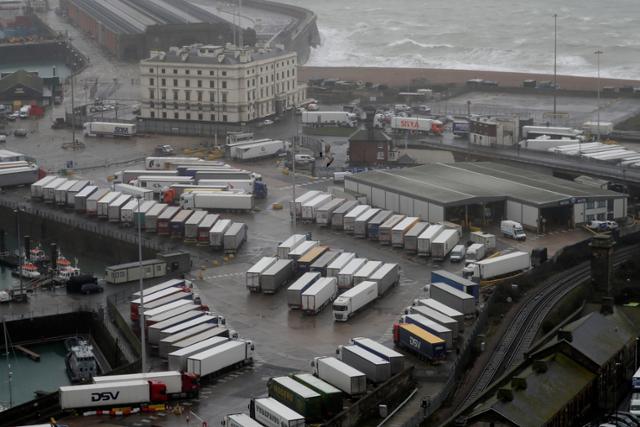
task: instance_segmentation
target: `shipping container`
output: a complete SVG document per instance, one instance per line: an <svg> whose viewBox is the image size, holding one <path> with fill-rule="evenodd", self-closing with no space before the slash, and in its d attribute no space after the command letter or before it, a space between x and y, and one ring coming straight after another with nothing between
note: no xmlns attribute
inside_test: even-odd
<svg viewBox="0 0 640 427"><path fill-rule="evenodd" d="M381 261L368 261L359 269L357 271L353 276L353 284L356 285L366 280L369 280L370 276L374 274L384 263Z"/></svg>
<svg viewBox="0 0 640 427"><path fill-rule="evenodd" d="M297 246L289 252L288 256L291 260L296 261L306 254L309 251L319 245L319 241L306 240Z"/></svg>
<svg viewBox="0 0 640 427"><path fill-rule="evenodd" d="M262 425L266 427L304 427L306 424L304 417L276 400L272 398L258 398L250 400L250 412L251 416Z"/></svg>
<svg viewBox="0 0 640 427"><path fill-rule="evenodd" d="M67 193L74 185L79 182L76 180L68 180L55 188L54 193L54 201L57 206L62 206L66 205Z"/></svg>
<svg viewBox="0 0 640 427"><path fill-rule="evenodd" d="M87 213L87 202L90 196L98 191L100 189L94 185L89 185L85 187L81 191L74 196L74 209L76 213Z"/></svg>
<svg viewBox="0 0 640 427"><path fill-rule="evenodd" d="M132 298L140 298L141 295L146 297L160 291L171 287L184 288L190 288L192 285L192 283L184 279L172 279L165 281L158 284L145 289L141 292L137 291L132 294Z"/></svg>
<svg viewBox="0 0 640 427"><path fill-rule="evenodd" d="M122 207L131 200L132 196L125 194L118 193L121 194L108 205L107 218L109 222L120 222L121 211Z"/></svg>
<svg viewBox="0 0 640 427"><path fill-rule="evenodd" d="M333 308L334 320L339 321L346 321L356 313L361 310L376 299L378 296L378 288L376 282L364 281L340 295L333 303Z"/></svg>
<svg viewBox="0 0 640 427"><path fill-rule="evenodd" d="M168 236L171 234L170 221L182 210L178 207L174 206L169 206L164 209L160 215L158 215L156 222L156 231L158 235Z"/></svg>
<svg viewBox="0 0 640 427"><path fill-rule="evenodd" d="M314 262L322 256L326 252L329 250L329 246L319 245L312 248L297 260L296 267L298 272L301 273L309 272L312 264Z"/></svg>
<svg viewBox="0 0 640 427"><path fill-rule="evenodd" d="M418 249L418 237L429 227L429 223L425 222L418 222L412 227L408 230L404 236L404 249L409 253L417 253Z"/></svg>
<svg viewBox="0 0 640 427"><path fill-rule="evenodd" d="M288 258L289 252L295 248L303 242L306 241L306 236L302 234L295 234L288 237L285 241L278 245L277 250L277 256L282 259Z"/></svg>
<svg viewBox="0 0 640 427"><path fill-rule="evenodd" d="M327 226L331 225L331 221L333 213L338 208L345 203L346 199L342 198L336 198L320 206L316 210L316 223L321 226Z"/></svg>
<svg viewBox="0 0 640 427"><path fill-rule="evenodd" d="M302 204L308 201L321 194L323 192L315 190L313 190L305 193L295 199L295 201L289 201L290 216L296 215L296 217L300 217L302 213Z"/></svg>
<svg viewBox="0 0 640 427"><path fill-rule="evenodd" d="M223 236L223 248L225 254L236 254L241 246L246 241L247 237L247 226L245 223L235 222L230 225L230 226L225 232Z"/></svg>
<svg viewBox="0 0 640 427"><path fill-rule="evenodd" d="M158 219L169 206L163 203L158 203L150 208L145 215L144 230L147 232L157 233L157 229ZM178 211L176 209L173 214Z"/></svg>
<svg viewBox="0 0 640 427"><path fill-rule="evenodd" d="M214 249L222 249L224 246L224 235L231 226L233 222L229 219L219 219L209 231L209 245Z"/></svg>
<svg viewBox="0 0 640 427"><path fill-rule="evenodd" d="M407 217L393 227L391 233L391 245L394 247L403 247L404 243L404 236L413 226L419 222L420 218L418 217Z"/></svg>
<svg viewBox="0 0 640 427"><path fill-rule="evenodd" d="M312 364L313 368L313 372L316 376L334 386L350 396L356 396L366 394L366 375L363 373L334 357L315 357Z"/></svg>
<svg viewBox="0 0 640 427"><path fill-rule="evenodd" d="M154 196L154 192L152 190L143 188L125 183L115 183L114 186L114 191L117 191L123 194L127 194L133 197L139 197L144 200L153 200Z"/></svg>
<svg viewBox="0 0 640 427"><path fill-rule="evenodd" d="M309 272L305 273L287 288L287 301L289 308L293 309L297 309L301 308L302 304L302 293L312 285L316 281L320 278L320 273L313 273Z"/></svg>
<svg viewBox="0 0 640 427"><path fill-rule="evenodd" d="M367 227L367 236L369 240L377 241L379 237L379 229L381 225L385 222L392 216L393 216L393 212L389 210L381 210L368 222Z"/></svg>
<svg viewBox="0 0 640 427"><path fill-rule="evenodd" d="M398 264L392 263L385 263L377 269L367 280L369 281L376 282L378 286L378 296L382 296L393 286L397 285L399 282L400 272L400 268Z"/></svg>
<svg viewBox="0 0 640 427"><path fill-rule="evenodd" d="M317 208L324 205L332 199L332 195L328 194L321 194L302 204L302 213L301 217L304 222L312 222L315 220Z"/></svg>
<svg viewBox="0 0 640 427"><path fill-rule="evenodd" d="M358 205L350 211L343 216L343 230L349 234L353 234L355 230L355 220L361 215L365 212L371 209L371 206L367 205Z"/></svg>
<svg viewBox="0 0 640 427"><path fill-rule="evenodd" d="M259 281L262 292L266 294L274 294L283 286L289 283L293 276L293 261L289 259L280 259L262 273L261 273Z"/></svg>
<svg viewBox="0 0 640 427"><path fill-rule="evenodd" d="M346 200L341 206L334 210L331 216L331 227L335 229L343 229L344 219L345 215L350 212L358 206L359 202L355 200Z"/></svg>
<svg viewBox="0 0 640 427"><path fill-rule="evenodd" d="M157 205L157 202L153 200L146 200L141 202L139 206L133 213L134 219L134 224L137 226L139 223L141 230L145 230L146 215L153 207Z"/></svg>
<svg viewBox="0 0 640 427"><path fill-rule="evenodd" d="M327 277L337 277L339 272L349 263L356 257L356 254L352 252L344 252L335 258L335 260L328 265L326 269L326 273Z"/></svg>
<svg viewBox="0 0 640 427"><path fill-rule="evenodd" d="M391 367L390 362L371 352L357 345L345 345L338 347L338 351L341 361L364 373L369 381L373 383L381 383L387 381L391 376Z"/></svg>
<svg viewBox="0 0 640 427"><path fill-rule="evenodd" d="M430 333L444 340L445 342L445 348L453 348L455 345L453 337L453 331L450 329L426 317L419 314L409 314L401 316L400 323L414 324L420 327Z"/></svg>
<svg viewBox="0 0 640 427"><path fill-rule="evenodd" d="M458 290L468 294L475 298L479 298L479 284L445 270L436 270L431 272L431 283L443 283L453 287Z"/></svg>
<svg viewBox="0 0 640 427"><path fill-rule="evenodd" d="M392 241L392 232L393 228L404 220L407 216L400 214L396 214L388 218L384 223L379 226L378 235L378 241L383 245L391 245Z"/></svg>
<svg viewBox="0 0 640 427"><path fill-rule="evenodd" d="M209 339L215 337L236 338L237 334L223 326L207 324L210 328L203 331L181 341L174 343L169 346L169 353L185 348Z"/></svg>
<svg viewBox="0 0 640 427"><path fill-rule="evenodd" d="M322 414L325 419L329 419L341 412L343 408L343 394L341 390L313 375L308 373L303 373L299 374L292 374L291 378L320 394L322 399Z"/></svg>
<svg viewBox="0 0 640 427"><path fill-rule="evenodd" d="M301 294L301 308L304 313L314 315L318 313L336 298L338 289L337 286L337 279L334 277L321 277Z"/></svg>
<svg viewBox="0 0 640 427"><path fill-rule="evenodd" d="M474 243L479 243L484 244L487 251L490 251L491 249L495 249L496 245L496 236L492 234L482 232L483 231L470 232L470 240Z"/></svg>
<svg viewBox="0 0 640 427"><path fill-rule="evenodd" d="M221 424L225 427L263 427L263 425L254 420L248 415L243 413L236 414L230 414L225 416Z"/></svg>
<svg viewBox="0 0 640 427"><path fill-rule="evenodd" d="M35 182L30 186L31 198L36 199L42 199L44 194L44 186L59 178L54 175L48 175Z"/></svg>
<svg viewBox="0 0 640 427"><path fill-rule="evenodd" d="M480 243L472 243L467 249L465 260L466 263L474 261L479 261L485 258L486 253L486 249L484 244Z"/></svg>
<svg viewBox="0 0 640 427"><path fill-rule="evenodd" d="M261 292L260 281L260 275L270 267L277 261L277 257L263 257L257 262L247 271L246 276L246 287L252 292Z"/></svg>
<svg viewBox="0 0 640 427"><path fill-rule="evenodd" d="M184 241L188 243L193 243L197 241L198 235L198 228L200 224L208 214L207 211L201 210L197 210L193 212L193 213L185 223L184 230ZM208 239L208 232L207 237Z"/></svg>
<svg viewBox="0 0 640 427"><path fill-rule="evenodd" d="M375 341L368 338L361 337L351 338L351 343L357 346L359 346L389 362L391 370L391 375L394 375L400 372L404 369L404 355Z"/></svg>
<svg viewBox="0 0 640 427"><path fill-rule="evenodd" d="M318 421L322 419L322 398L320 394L302 384L287 376L270 378L267 382L268 395L291 409L304 416L307 422Z"/></svg>
<svg viewBox="0 0 640 427"><path fill-rule="evenodd" d="M446 316L451 319L455 320L462 328L464 321L464 314L442 303L431 298L425 298L421 299L417 299L414 301L414 305L423 306L431 309ZM435 320L440 323L436 318Z"/></svg>
<svg viewBox="0 0 640 427"><path fill-rule="evenodd" d="M158 355L162 358L167 358L170 351L171 346L174 344L199 334L202 332L213 329L217 327L217 325L210 324L206 323L202 323L191 328L187 330L179 332L164 338L159 341L158 346Z"/></svg>
<svg viewBox="0 0 640 427"><path fill-rule="evenodd" d="M458 244L460 240L460 236L457 230L450 229L446 229L441 232L438 236L431 241L431 255L434 260L441 260L445 259L451 250Z"/></svg>
<svg viewBox="0 0 640 427"><path fill-rule="evenodd" d="M363 213L355 219L354 226L354 236L358 238L367 238L368 234L368 223L382 210L375 208L371 208Z"/></svg>
<svg viewBox="0 0 640 427"><path fill-rule="evenodd" d="M187 361L188 357L202 352L225 343L229 341L229 338L218 336L206 339L175 351L170 352L167 357L169 369L180 371L185 371L187 368Z"/></svg>
<svg viewBox="0 0 640 427"><path fill-rule="evenodd" d="M127 202L120 210L120 218L119 222L123 225L129 226L134 223L134 215L138 208L139 203L137 199L132 199Z"/></svg>
<svg viewBox="0 0 640 427"><path fill-rule="evenodd" d="M417 325L409 324L400 324L396 323L393 327L393 332L394 342L397 346L411 351L424 358L431 360L443 359L446 355L445 341L438 337L426 331Z"/></svg>
<svg viewBox="0 0 640 427"><path fill-rule="evenodd" d="M87 215L92 216L98 216L98 204L103 198L107 197L112 198L110 189L106 188L99 188L89 196L86 201L85 207L85 211ZM107 208L108 210L108 203Z"/></svg>
<svg viewBox="0 0 640 427"><path fill-rule="evenodd" d="M166 262L158 259L152 259L148 260L143 260L142 263L137 262L115 265L106 267L104 277L106 282L116 284L129 282L139 280L141 275L144 279L148 279L160 277L166 275Z"/></svg>
<svg viewBox="0 0 640 427"><path fill-rule="evenodd" d="M197 231L197 241L198 245L209 245L209 234L211 229L219 219L221 215L215 214L207 214L202 221L198 224Z"/></svg>
<svg viewBox="0 0 640 427"><path fill-rule="evenodd" d="M434 239L447 228L441 224L431 224L418 238L418 245L417 254L420 256L431 256L431 244Z"/></svg>
<svg viewBox="0 0 640 427"><path fill-rule="evenodd" d="M213 348L209 349L191 356L187 360L187 371L192 372L202 377L217 375L221 371L228 368L252 363L254 347L253 342L239 339L229 341Z"/></svg>
<svg viewBox="0 0 640 427"><path fill-rule="evenodd" d="M55 190L66 182L67 182L67 178L57 177L53 180L52 180L43 186L42 192L43 196L42 197L45 203L55 203Z"/></svg>
<svg viewBox="0 0 640 427"><path fill-rule="evenodd" d="M426 306L420 305L416 305L414 306L410 306L407 310L408 314L417 314L421 315L442 325L448 328L452 331L454 340L458 337L459 333L461 330L461 323L454 319L447 316L436 310Z"/></svg>
<svg viewBox="0 0 640 427"><path fill-rule="evenodd" d="M353 285L354 277L355 273L367 263L367 258L353 258L343 269L339 271L337 276L338 284L338 289L350 289Z"/></svg>
<svg viewBox="0 0 640 427"><path fill-rule="evenodd" d="M341 250L330 250L325 252L311 264L310 268L309 268L311 272L319 272L322 276L326 276L327 268L342 252Z"/></svg>

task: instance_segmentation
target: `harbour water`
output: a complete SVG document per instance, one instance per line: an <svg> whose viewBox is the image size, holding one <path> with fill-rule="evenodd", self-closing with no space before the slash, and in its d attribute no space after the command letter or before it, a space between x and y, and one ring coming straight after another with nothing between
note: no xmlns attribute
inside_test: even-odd
<svg viewBox="0 0 640 427"><path fill-rule="evenodd" d="M39 354L41 358L39 362L33 361L19 352L10 352L9 359L11 366L12 381L11 392L14 406L33 399L35 391L53 392L60 386L70 384L66 373L64 359L66 352L63 341L43 344L31 345L26 347ZM10 398L9 393L7 357L3 350L0 359L0 405L8 407Z"/></svg>
<svg viewBox="0 0 640 427"><path fill-rule="evenodd" d="M70 68L61 61L48 61L44 62L32 61L30 62L12 62L9 64L0 63L0 75L8 74L20 70L24 70L37 73L42 78L48 78L54 76L54 66L55 68L55 75L59 77L63 80L70 76L71 72Z"/></svg>

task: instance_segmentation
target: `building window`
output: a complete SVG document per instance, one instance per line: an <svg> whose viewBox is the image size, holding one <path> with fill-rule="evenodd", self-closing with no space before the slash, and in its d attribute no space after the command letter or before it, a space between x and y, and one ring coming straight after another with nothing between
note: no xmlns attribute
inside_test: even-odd
<svg viewBox="0 0 640 427"><path fill-rule="evenodd" d="M215 121L215 114L211 114L210 117L210 121Z"/></svg>
<svg viewBox="0 0 640 427"><path fill-rule="evenodd" d="M191 119L191 115L188 111L186 114L186 119L189 120Z"/></svg>
<svg viewBox="0 0 640 427"><path fill-rule="evenodd" d="M185 69L185 74L188 75L190 74L190 70L188 68L186 71Z"/></svg>
<svg viewBox="0 0 640 427"><path fill-rule="evenodd" d="M150 102L150 108L155 108L155 106L154 102Z"/></svg>
<svg viewBox="0 0 640 427"><path fill-rule="evenodd" d="M155 92L154 89L149 89L149 97L150 99L154 99Z"/></svg>
<svg viewBox="0 0 640 427"><path fill-rule="evenodd" d="M222 94L222 102L225 103L227 102L227 94L228 93L224 92Z"/></svg>
<svg viewBox="0 0 640 427"><path fill-rule="evenodd" d="M215 102L215 92L209 92L209 98L210 102Z"/></svg>
<svg viewBox="0 0 640 427"><path fill-rule="evenodd" d="M179 106L177 102L175 103L174 104L174 108L176 111L179 107Z"/></svg>
<svg viewBox="0 0 640 427"><path fill-rule="evenodd" d="M215 86L215 82L212 80L208 83L210 83L209 87L212 88L216 87Z"/></svg>
<svg viewBox="0 0 640 427"><path fill-rule="evenodd" d="M227 88L227 83L226 81L222 81L222 88L225 89Z"/></svg>
<svg viewBox="0 0 640 427"><path fill-rule="evenodd" d="M222 71L222 76L226 76L227 74L227 72L226 71Z"/></svg>
<svg viewBox="0 0 640 427"><path fill-rule="evenodd" d="M191 91L185 91L185 100L190 101L191 99Z"/></svg>
<svg viewBox="0 0 640 427"><path fill-rule="evenodd" d="M178 112L174 112L174 119L179 119L179 114Z"/></svg>
<svg viewBox="0 0 640 427"><path fill-rule="evenodd" d="M202 70L197 70L197 75L202 75Z"/></svg>
<svg viewBox="0 0 640 427"><path fill-rule="evenodd" d="M594 209L595 207L595 201L588 201L587 204L587 209Z"/></svg>
<svg viewBox="0 0 640 427"><path fill-rule="evenodd" d="M203 115L204 114L200 113L198 115L198 120L202 121L203 119Z"/></svg>
<svg viewBox="0 0 640 427"><path fill-rule="evenodd" d="M177 69L173 69L173 74L177 74L178 72L178 70Z"/></svg>
<svg viewBox="0 0 640 427"><path fill-rule="evenodd" d="M227 115L223 115L222 118L223 116L223 120L221 121L226 122L228 121Z"/></svg>
<svg viewBox="0 0 640 427"><path fill-rule="evenodd" d="M597 219L600 220L605 220L606 218L606 214L604 213L601 213L597 214Z"/></svg>
<svg viewBox="0 0 640 427"><path fill-rule="evenodd" d="M203 81L199 80L197 82L198 87L202 87L202 82Z"/></svg>
<svg viewBox="0 0 640 427"><path fill-rule="evenodd" d="M167 118L167 114L166 112L162 112L162 118L165 119Z"/></svg>
<svg viewBox="0 0 640 427"><path fill-rule="evenodd" d="M186 79L185 80L185 85L186 87L190 87L190 80Z"/></svg>
<svg viewBox="0 0 640 427"><path fill-rule="evenodd" d="M155 112L153 111L150 112L150 117L153 118L155 118Z"/></svg>
<svg viewBox="0 0 640 427"><path fill-rule="evenodd" d="M166 80L167 79L163 78L161 80L161 86L166 86Z"/></svg>
<svg viewBox="0 0 640 427"><path fill-rule="evenodd" d="M174 90L172 91L173 93L173 100L178 100L179 98L179 94L178 90Z"/></svg>
<svg viewBox="0 0 640 427"><path fill-rule="evenodd" d="M163 89L161 91L161 98L162 100L166 100L166 91L167 90Z"/></svg>
<svg viewBox="0 0 640 427"><path fill-rule="evenodd" d="M154 69L153 68L149 68L149 73L154 73Z"/></svg>
<svg viewBox="0 0 640 427"><path fill-rule="evenodd" d="M607 201L605 200L601 200L597 202L597 207L600 208L606 208L607 206Z"/></svg>
<svg viewBox="0 0 640 427"><path fill-rule="evenodd" d="M161 70L161 74L165 74L166 72L166 71L163 67Z"/></svg>
<svg viewBox="0 0 640 427"><path fill-rule="evenodd" d="M178 81L177 79L173 79L173 85L174 87L178 87Z"/></svg>
<svg viewBox="0 0 640 427"><path fill-rule="evenodd" d="M202 101L202 93L203 92L199 91L197 93L197 101L200 102Z"/></svg>
<svg viewBox="0 0 640 427"><path fill-rule="evenodd" d="M161 102L161 107L162 109L166 109L166 104L165 102Z"/></svg>
<svg viewBox="0 0 640 427"><path fill-rule="evenodd" d="M209 74L210 76L214 76L214 71L210 71Z"/></svg>

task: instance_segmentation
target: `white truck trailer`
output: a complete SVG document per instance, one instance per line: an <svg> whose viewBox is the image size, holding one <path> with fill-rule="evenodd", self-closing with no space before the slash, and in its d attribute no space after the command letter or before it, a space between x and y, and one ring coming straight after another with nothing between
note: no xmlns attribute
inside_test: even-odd
<svg viewBox="0 0 640 427"><path fill-rule="evenodd" d="M184 209L198 209L213 210L236 211L251 211L254 207L254 198L252 194L228 192L197 192L183 193L180 197L180 206Z"/></svg>
<svg viewBox="0 0 640 427"><path fill-rule="evenodd" d="M391 245L394 247L403 247L404 243L404 236L413 226L419 222L420 217L406 217L391 229Z"/></svg>
<svg viewBox="0 0 640 427"><path fill-rule="evenodd" d="M430 308L458 322L461 326L464 321L464 314L434 299L430 298L425 298L421 299L417 299L414 301L414 305L418 305Z"/></svg>
<svg viewBox="0 0 640 427"><path fill-rule="evenodd" d="M357 345L344 345L338 347L337 351L341 361L358 370L365 374L368 380L373 383L381 383L387 380L391 377L391 367L390 362L375 354Z"/></svg>
<svg viewBox="0 0 640 427"><path fill-rule="evenodd" d="M340 295L333 303L333 312L335 321L346 321L357 312L378 298L378 285L376 282L366 281L357 285Z"/></svg>
<svg viewBox="0 0 640 427"><path fill-rule="evenodd" d="M331 227L335 229L343 229L344 219L345 215L350 212L358 206L359 202L355 200L346 200L341 206L334 210L331 216Z"/></svg>
<svg viewBox="0 0 640 427"><path fill-rule="evenodd" d="M313 190L305 193L297 197L296 199L289 202L290 216L296 215L296 217L300 217L302 213L302 204L308 201L321 194L322 192L317 190Z"/></svg>
<svg viewBox="0 0 640 427"><path fill-rule="evenodd" d="M288 287L287 292L287 302L290 309L298 309L302 307L302 296L303 292L309 288L316 281L320 278L320 273L314 272L305 273Z"/></svg>
<svg viewBox="0 0 640 427"><path fill-rule="evenodd" d="M260 275L275 263L278 259L275 257L263 257L251 267L246 273L246 287L252 292L260 292Z"/></svg>
<svg viewBox="0 0 640 427"><path fill-rule="evenodd" d="M310 126L326 126L355 127L357 124L357 119L355 114L343 111L302 111L302 124Z"/></svg>
<svg viewBox="0 0 640 427"><path fill-rule="evenodd" d="M496 236L489 233L485 233L481 231L475 232L470 232L470 240L474 243L480 243L485 245L486 251L490 251L491 249L495 249L496 245Z"/></svg>
<svg viewBox="0 0 640 427"><path fill-rule="evenodd" d="M338 289L348 289L353 287L354 277L358 270L362 268L366 264L368 260L365 258L355 258L349 262L343 269L339 271L337 276L338 284Z"/></svg>
<svg viewBox="0 0 640 427"><path fill-rule="evenodd" d="M145 380L138 380L136 381L127 381L107 383L63 386L59 387L59 403L62 410L73 409L89 408L129 406L142 403L160 403L166 401L166 386L163 384L150 382Z"/></svg>
<svg viewBox="0 0 640 427"><path fill-rule="evenodd" d="M350 396L358 396L366 393L366 375L362 372L341 361L334 357L315 357L312 363L313 369L313 373L319 378L334 386Z"/></svg>
<svg viewBox="0 0 640 427"><path fill-rule="evenodd" d="M431 283L429 286L429 294L430 298L434 299L462 313L466 316L473 316L476 310L476 299L472 296L449 285L444 283Z"/></svg>
<svg viewBox="0 0 640 427"><path fill-rule="evenodd" d="M301 217L303 222L312 222L315 220L317 208L327 203L332 199L332 195L328 194L321 194L302 204L302 210Z"/></svg>
<svg viewBox="0 0 640 427"><path fill-rule="evenodd" d="M332 217L334 211L338 208L344 203L345 203L346 199L342 198L336 198L316 208L316 223L321 226L330 226Z"/></svg>
<svg viewBox="0 0 640 427"><path fill-rule="evenodd" d="M343 220L343 230L349 234L353 234L355 226L355 220L361 215L372 208L368 205L358 205L350 211L344 215Z"/></svg>
<svg viewBox="0 0 640 427"><path fill-rule="evenodd" d="M62 206L66 205L67 193L79 180L68 180L54 190L54 201L57 206Z"/></svg>
<svg viewBox="0 0 640 427"><path fill-rule="evenodd" d="M107 217L109 222L119 222L121 215L121 209L131 200L132 196L125 194L120 194L120 196L110 203L108 207L108 215Z"/></svg>
<svg viewBox="0 0 640 427"><path fill-rule="evenodd" d="M48 175L35 182L30 186L31 198L36 199L42 199L43 197L44 186L50 183L59 177L52 175Z"/></svg>
<svg viewBox="0 0 640 427"><path fill-rule="evenodd" d="M87 122L83 124L83 132L85 136L100 137L106 136L111 137L123 137L128 138L136 135L137 132L135 124L127 123L97 122Z"/></svg>
<svg viewBox="0 0 640 427"><path fill-rule="evenodd" d="M475 281L487 280L506 275L516 273L521 271L528 270L531 266L530 254L527 252L516 251L511 253L482 260L468 264L463 270L464 277L470 277Z"/></svg>
<svg viewBox="0 0 640 427"><path fill-rule="evenodd" d="M254 160L275 156L286 151L288 146L288 142L281 140L270 140L268 141L258 142L251 144L247 144L236 147L232 152L232 158L243 161Z"/></svg>
<svg viewBox="0 0 640 427"><path fill-rule="evenodd" d="M318 314L322 309L333 301L336 297L338 289L337 286L337 279L334 277L323 277L314 282L314 283L301 294L301 309L306 314Z"/></svg>
<svg viewBox="0 0 640 427"><path fill-rule="evenodd" d="M366 280L369 280L370 276L371 276L383 265L383 261L367 261L362 267L358 269L356 273L353 276L353 285L356 285Z"/></svg>
<svg viewBox="0 0 640 427"><path fill-rule="evenodd" d="M252 363L253 359L254 346L252 342L247 340L237 339L239 340L232 340L200 353L190 356L187 360L187 371L194 373L202 377L214 375L223 370L232 367Z"/></svg>
<svg viewBox="0 0 640 427"><path fill-rule="evenodd" d="M333 261L327 266L326 273L327 277L337 277L339 272L349 263L356 257L356 254L352 252L344 252L336 257L334 261Z"/></svg>
<svg viewBox="0 0 640 427"><path fill-rule="evenodd" d="M281 403L277 400L273 398L257 398L251 400L249 406L251 416L257 421L259 425L266 427L304 427L306 424L305 417L299 414L287 406Z"/></svg>
<svg viewBox="0 0 640 427"><path fill-rule="evenodd" d="M293 261L289 259L280 259L260 274L260 290L266 294L274 294L283 286L290 282L293 276Z"/></svg>
<svg viewBox="0 0 640 427"><path fill-rule="evenodd" d="M114 191L117 191L123 194L128 194L134 197L139 197L145 200L153 200L154 196L154 192L150 189L138 187L136 186L124 183L116 183L114 186Z"/></svg>
<svg viewBox="0 0 640 427"><path fill-rule="evenodd" d="M418 237L429 227L429 223L425 222L418 222L406 232L404 236L404 249L409 253L417 253L418 245Z"/></svg>
<svg viewBox="0 0 640 427"><path fill-rule="evenodd" d="M97 188L92 194L87 197L85 205L85 213L89 216L97 216L98 212L98 203L106 196L111 193L110 189L106 188Z"/></svg>
<svg viewBox="0 0 640 427"><path fill-rule="evenodd" d="M405 357L400 353L377 342L371 339L362 337L351 338L351 343L361 347L372 353L377 355L390 363L391 375L394 375L400 372L404 369L404 363Z"/></svg>
<svg viewBox="0 0 640 427"><path fill-rule="evenodd" d="M355 219L354 224L354 228L353 233L356 238L367 238L368 226L369 223L381 210L377 208L370 208L363 213Z"/></svg>
<svg viewBox="0 0 640 427"><path fill-rule="evenodd" d="M277 256L282 259L288 258L289 252L298 246L303 242L306 241L306 236L302 234L293 234L283 242L278 245L277 250Z"/></svg>
<svg viewBox="0 0 640 427"><path fill-rule="evenodd" d="M458 230L450 229L446 229L441 232L438 236L431 241L431 255L434 260L444 260L454 247L459 243L460 239L460 235Z"/></svg>
<svg viewBox="0 0 640 427"><path fill-rule="evenodd" d="M393 228L405 219L407 215L400 214L396 214L388 218L383 224L379 226L378 235L378 241L383 245L391 245L392 237L392 232Z"/></svg>
<svg viewBox="0 0 640 427"><path fill-rule="evenodd" d="M86 211L87 201L90 196L98 190L98 187L94 185L88 185L79 192L74 196L74 211L77 213L85 213Z"/></svg>
<svg viewBox="0 0 640 427"><path fill-rule="evenodd" d="M452 331L453 335L453 339L456 339L461 329L461 323L456 320L445 315L438 311L426 306L418 305L414 305L416 306L411 306L406 309L406 314L417 314L421 315L446 327Z"/></svg>
<svg viewBox="0 0 640 427"><path fill-rule="evenodd" d="M225 337L217 336L202 340L202 341L180 349L173 351L168 354L168 365L170 370L185 371L187 368L187 361L189 357L225 343L229 341L229 338Z"/></svg>
<svg viewBox="0 0 640 427"><path fill-rule="evenodd" d="M420 256L429 256L431 253L431 244L434 239L447 228L441 224L431 224L418 238L417 245L417 254Z"/></svg>
<svg viewBox="0 0 640 427"><path fill-rule="evenodd" d="M122 195L121 193L112 191L107 194L98 201L97 206L97 217L100 219L108 219L109 215L109 206Z"/></svg>

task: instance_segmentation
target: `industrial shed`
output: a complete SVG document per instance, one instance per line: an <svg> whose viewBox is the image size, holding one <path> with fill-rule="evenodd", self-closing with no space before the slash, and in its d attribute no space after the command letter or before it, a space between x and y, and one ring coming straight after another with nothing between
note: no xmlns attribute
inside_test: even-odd
<svg viewBox="0 0 640 427"><path fill-rule="evenodd" d="M555 228L565 228L597 219L617 219L626 216L627 196L613 191L601 189L523 169L491 162L472 162L451 164L435 163L411 168L371 171L345 177L345 190L366 196L370 205L421 218L430 222L453 221L481 225L506 219L518 221L528 228L543 232Z"/></svg>

